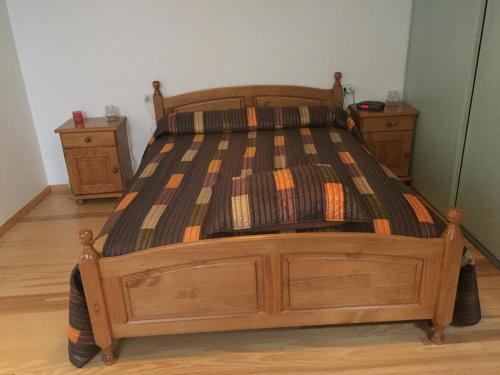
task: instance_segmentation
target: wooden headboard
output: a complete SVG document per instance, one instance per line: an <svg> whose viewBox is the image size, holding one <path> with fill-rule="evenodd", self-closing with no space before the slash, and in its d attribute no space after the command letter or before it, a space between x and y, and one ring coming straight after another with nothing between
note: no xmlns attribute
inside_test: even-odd
<svg viewBox="0 0 500 375"><path fill-rule="evenodd" d="M168 114L174 112L202 111L211 110L221 110L250 107L273 106L308 106L325 105L332 106L337 108L342 107L343 99L343 91L340 80L342 75L337 71L334 75L334 84L332 89L322 89L299 86L275 85L259 85L217 88L191 92L174 96L164 97L160 90L160 81L153 81L154 93L153 97L156 121Z"/></svg>

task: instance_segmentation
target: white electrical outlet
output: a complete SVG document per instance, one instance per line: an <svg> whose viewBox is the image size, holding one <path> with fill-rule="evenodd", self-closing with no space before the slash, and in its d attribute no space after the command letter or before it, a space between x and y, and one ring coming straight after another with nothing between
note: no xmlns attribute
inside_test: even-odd
<svg viewBox="0 0 500 375"><path fill-rule="evenodd" d="M341 85L343 86L344 93L349 94L350 94L354 93L355 89L354 91L354 86L351 84L345 84Z"/></svg>

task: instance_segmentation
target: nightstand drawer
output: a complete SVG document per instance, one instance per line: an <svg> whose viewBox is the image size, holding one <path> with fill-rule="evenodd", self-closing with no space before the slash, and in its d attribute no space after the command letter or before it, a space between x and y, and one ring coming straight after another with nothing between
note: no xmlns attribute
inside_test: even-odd
<svg viewBox="0 0 500 375"><path fill-rule="evenodd" d="M391 132L378 132L364 133L364 139L368 148L373 154L378 161L388 167L396 176L401 177L408 176L411 153L413 133L412 131L395 131Z"/></svg>
<svg viewBox="0 0 500 375"><path fill-rule="evenodd" d="M390 116L392 117L374 118L369 118L363 119L362 124L362 131L365 132L390 131L410 130L414 130L414 116Z"/></svg>
<svg viewBox="0 0 500 375"><path fill-rule="evenodd" d="M64 148L85 147L112 146L116 145L115 138L115 133L111 131L99 132L70 133L61 134L62 143Z"/></svg>

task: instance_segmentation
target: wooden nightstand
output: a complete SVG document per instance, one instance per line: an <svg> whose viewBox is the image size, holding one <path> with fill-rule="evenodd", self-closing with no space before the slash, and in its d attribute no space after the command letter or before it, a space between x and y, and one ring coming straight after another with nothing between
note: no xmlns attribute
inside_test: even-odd
<svg viewBox="0 0 500 375"><path fill-rule="evenodd" d="M393 173L399 177L402 181L410 181L409 171L416 118L419 113L417 109L405 103L402 103L398 106L386 106L384 111L374 112L356 109L354 105L349 106L349 113L355 121L360 126L362 134L368 148L373 154L379 162L391 169Z"/></svg>
<svg viewBox="0 0 500 375"><path fill-rule="evenodd" d="M85 118L83 124L75 125L73 120L69 120L55 130L60 136L73 195L79 205L86 199L109 197L120 197L127 181L132 176L132 170L126 126L126 117L120 117L116 120L108 122L103 118Z"/></svg>

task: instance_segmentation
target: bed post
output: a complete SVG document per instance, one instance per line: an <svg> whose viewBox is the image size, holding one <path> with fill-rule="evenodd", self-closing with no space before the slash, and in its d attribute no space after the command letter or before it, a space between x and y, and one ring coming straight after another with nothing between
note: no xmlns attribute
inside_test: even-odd
<svg viewBox="0 0 500 375"><path fill-rule="evenodd" d="M163 98L162 94L160 90L160 82L158 81L153 81L152 86L153 84L154 90L153 99L155 114L156 122L158 122L164 115Z"/></svg>
<svg viewBox="0 0 500 375"><path fill-rule="evenodd" d="M342 108L343 106L343 99L344 95L343 90L341 83L342 72L335 72L334 77L334 85L332 90L333 106L336 108Z"/></svg>
<svg viewBox="0 0 500 375"><path fill-rule="evenodd" d="M444 330L452 321L454 305L456 297L457 287L464 245L464 238L460 227L460 223L463 217L463 210L456 208L451 208L448 212L448 225L442 236L444 239L444 246L443 261L441 269L438 300L433 321L433 331L430 340L435 344L442 344L444 339Z"/></svg>
<svg viewBox="0 0 500 375"><path fill-rule="evenodd" d="M113 343L103 292L98 261L101 255L92 247L92 239L93 235L91 230L83 230L78 232L78 237L83 247L83 251L79 260L79 267L90 317L96 344L102 349L103 355L103 362L107 365L113 365L117 360L113 352Z"/></svg>

